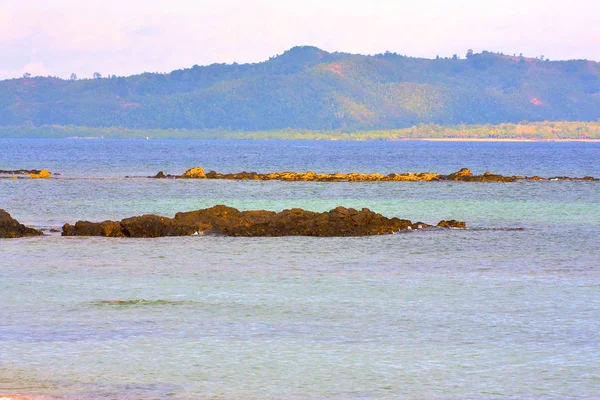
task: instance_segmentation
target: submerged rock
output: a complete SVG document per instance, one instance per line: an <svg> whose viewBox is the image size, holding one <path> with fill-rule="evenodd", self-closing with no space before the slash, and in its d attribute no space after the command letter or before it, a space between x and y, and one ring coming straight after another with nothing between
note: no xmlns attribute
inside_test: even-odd
<svg viewBox="0 0 600 400"><path fill-rule="evenodd" d="M100 300L91 304L98 305L126 306L158 306L179 305L192 304L192 302L188 301L159 300L147 300L143 299L123 300L118 299L114 300Z"/></svg>
<svg viewBox="0 0 600 400"><path fill-rule="evenodd" d="M43 234L42 232L32 228L27 227L19 223L18 221L11 217L9 213L1 209L0 210L0 238L16 238L25 237L42 236Z"/></svg>
<svg viewBox="0 0 600 400"><path fill-rule="evenodd" d="M146 215L124 219L120 222L106 221L97 223L80 221L74 225L64 224L62 236L146 237L183 236L209 234L231 236L265 237L286 236L315 236L319 237L342 236L364 236L390 234L404 230L431 227L431 225L420 223L414 224L410 221L396 218L389 218L364 208L360 211L352 208L338 207L328 212L319 213L296 208L279 212L259 210L249 211L242 211L222 205L218 205L211 208L188 212L177 213L174 218Z"/></svg>

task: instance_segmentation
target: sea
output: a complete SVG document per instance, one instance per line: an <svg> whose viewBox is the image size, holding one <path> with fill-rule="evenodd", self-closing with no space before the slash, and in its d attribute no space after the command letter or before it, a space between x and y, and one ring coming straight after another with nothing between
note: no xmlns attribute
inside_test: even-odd
<svg viewBox="0 0 600 400"><path fill-rule="evenodd" d="M489 171L506 175L600 177L600 143L530 142L327 141L0 139L0 169L50 169L51 179L0 179L0 207L24 224L45 230L45 237L0 240L0 394L25 395L38 399L248 399L600 399L600 181L521 181L509 183L428 182L284 182L148 179L159 171L176 175L196 166L220 172L256 171L375 172L437 172L445 174L467 167L477 174ZM432 224L446 218L467 221L468 230L422 230L382 236L317 238L311 237L241 238L206 236L149 239L65 237L51 231L78 220L101 221L151 213L172 217L176 212L200 209L222 203L242 210L263 209L276 211L296 207L322 212L340 206L369 209L383 214Z"/></svg>

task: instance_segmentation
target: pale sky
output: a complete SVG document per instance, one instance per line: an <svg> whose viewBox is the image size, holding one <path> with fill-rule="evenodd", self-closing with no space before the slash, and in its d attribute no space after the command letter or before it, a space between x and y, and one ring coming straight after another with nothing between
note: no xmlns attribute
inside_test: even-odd
<svg viewBox="0 0 600 400"><path fill-rule="evenodd" d="M450 56L455 53L463 56L470 47L476 52L487 50L536 57L542 55L551 59L587 59L600 61L600 0L420 0L416 1L366 0L195 0L104 0L93 2L82 0L0 0L0 79L19 77L26 71L34 75L51 75L66 78L74 71L80 78L90 78L94 72L121 76L145 72L167 72L198 64L259 62L297 45L313 45L328 51L374 54L389 51L420 57Z"/></svg>

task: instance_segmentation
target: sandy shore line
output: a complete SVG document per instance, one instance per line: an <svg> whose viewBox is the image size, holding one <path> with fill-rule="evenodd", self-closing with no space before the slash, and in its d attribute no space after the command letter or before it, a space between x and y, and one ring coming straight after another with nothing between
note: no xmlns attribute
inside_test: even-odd
<svg viewBox="0 0 600 400"><path fill-rule="evenodd" d="M511 138L415 138L413 139L407 139L405 140L424 141L457 142L579 142L596 143L600 143L600 139L531 139L523 138L525 139Z"/></svg>
<svg viewBox="0 0 600 400"><path fill-rule="evenodd" d="M0 400L62 400L66 397L61 396L47 395L35 395L9 394L4 394L0 393ZM94 400L90 397L74 397L68 396L69 399L86 400L84 399Z"/></svg>

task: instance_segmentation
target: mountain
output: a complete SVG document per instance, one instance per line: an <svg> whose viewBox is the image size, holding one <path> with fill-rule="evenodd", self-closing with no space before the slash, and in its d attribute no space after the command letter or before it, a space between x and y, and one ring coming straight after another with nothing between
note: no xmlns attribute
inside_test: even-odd
<svg viewBox="0 0 600 400"><path fill-rule="evenodd" d="M422 123L451 124L473 124L547 120L595 121L600 119L600 63L586 60L552 61L484 52L476 54L469 51L465 59L454 58L422 59L388 53L371 56L324 51L315 47L303 46L293 48L264 62L251 64L216 64L179 70L166 74L148 73L132 76L77 80L66 80L50 77L30 77L0 81L0 125L73 125L99 127L217 129L232 130L265 130L286 128L356 130L402 128Z"/></svg>

